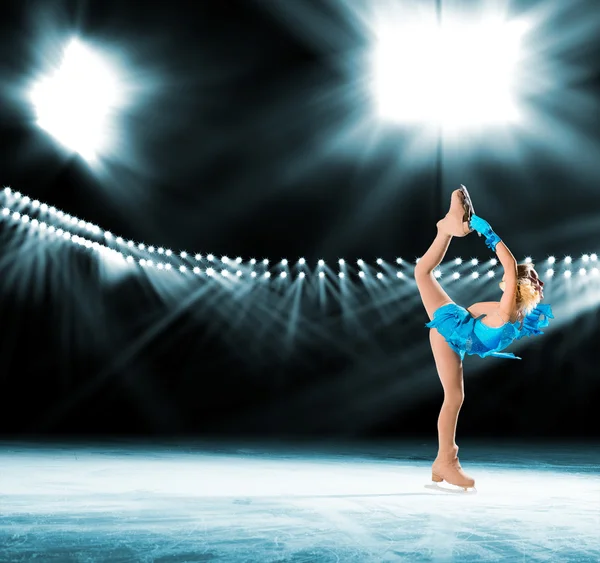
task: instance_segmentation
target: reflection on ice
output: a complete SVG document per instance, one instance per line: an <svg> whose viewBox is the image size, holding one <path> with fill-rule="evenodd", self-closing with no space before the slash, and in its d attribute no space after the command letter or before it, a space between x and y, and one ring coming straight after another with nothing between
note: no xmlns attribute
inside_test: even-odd
<svg viewBox="0 0 600 563"><path fill-rule="evenodd" d="M335 447L271 447L204 444L91 446L1 443L0 448L0 561L27 560L35 555L42 560L179 561L375 561L600 561L600 454L596 446L540 448L517 446L489 448L461 443L461 464L477 479L477 495L449 494L429 489L435 446L419 444Z"/></svg>

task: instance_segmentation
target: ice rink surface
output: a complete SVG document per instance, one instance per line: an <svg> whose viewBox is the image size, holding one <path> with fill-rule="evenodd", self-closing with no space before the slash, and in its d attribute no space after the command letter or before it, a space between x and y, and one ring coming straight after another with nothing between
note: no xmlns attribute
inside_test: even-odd
<svg viewBox="0 0 600 563"><path fill-rule="evenodd" d="M0 561L96 561L193 562L216 561L239 562L445 562L600 562L600 444L527 445L459 443L463 468L476 479L477 494L451 493L430 490L432 461L436 452L435 444L413 442L358 445L290 445L226 444L192 442L164 443L40 444L0 441Z"/></svg>

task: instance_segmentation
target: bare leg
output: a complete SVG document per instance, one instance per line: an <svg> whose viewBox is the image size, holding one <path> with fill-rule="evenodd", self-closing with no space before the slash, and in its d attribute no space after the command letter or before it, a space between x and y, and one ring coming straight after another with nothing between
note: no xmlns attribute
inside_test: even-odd
<svg viewBox="0 0 600 563"><path fill-rule="evenodd" d="M459 355L452 349L436 329L430 329L430 340L436 366L444 391L444 400L438 420L439 453L447 453L457 448L455 441L457 423L459 412L464 400L463 365Z"/></svg>
<svg viewBox="0 0 600 563"><path fill-rule="evenodd" d="M416 265L414 270L415 280L425 308L430 320L433 318L433 313L440 307L452 301L435 278L433 271L442 261L446 253L452 239L451 235L443 232L438 228L437 235L429 248Z"/></svg>
<svg viewBox="0 0 600 563"><path fill-rule="evenodd" d="M464 398L463 366L459 355L452 349L435 328L430 330L430 339L437 370L444 390L444 399L438 419L438 433L439 447L438 454L432 468L432 480L439 482L445 479L448 483L465 488L474 487L475 481L463 471L458 459L458 447L455 441L458 417Z"/></svg>
<svg viewBox="0 0 600 563"><path fill-rule="evenodd" d="M440 307L452 301L434 277L433 271L443 260L453 236L466 236L470 231L465 220L469 215L471 210L465 199L465 193L461 190L456 190L452 193L449 213L437 223L437 235L429 248L419 261L414 270L415 279L425 308L430 320L433 318L433 313Z"/></svg>

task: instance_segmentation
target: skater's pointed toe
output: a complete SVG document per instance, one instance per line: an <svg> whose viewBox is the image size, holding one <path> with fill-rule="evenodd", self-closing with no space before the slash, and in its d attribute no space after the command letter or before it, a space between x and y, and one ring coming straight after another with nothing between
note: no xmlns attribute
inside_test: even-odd
<svg viewBox="0 0 600 563"><path fill-rule="evenodd" d="M437 223L438 229L452 236L463 237L469 234L473 230L470 226L470 220L473 214L473 209L465 187L464 191L461 185L461 188L453 191L451 197L451 202L450 209L444 218Z"/></svg>

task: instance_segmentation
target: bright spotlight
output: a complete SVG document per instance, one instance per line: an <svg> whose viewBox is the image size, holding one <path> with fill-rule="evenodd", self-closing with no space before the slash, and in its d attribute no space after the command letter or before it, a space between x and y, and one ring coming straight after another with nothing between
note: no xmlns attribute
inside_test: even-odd
<svg viewBox="0 0 600 563"><path fill-rule="evenodd" d="M396 276L399 278L403 278L404 276L403 272L399 271L397 271Z"/></svg>
<svg viewBox="0 0 600 563"><path fill-rule="evenodd" d="M343 279L345 276L343 272L339 272L338 277L339 275L339 278Z"/></svg>
<svg viewBox="0 0 600 563"><path fill-rule="evenodd" d="M435 271L434 269L434 274L435 278L439 278L443 275L442 274L441 270L437 269Z"/></svg>
<svg viewBox="0 0 600 563"><path fill-rule="evenodd" d="M573 261L572 260L571 256L566 256L565 259L565 263L569 264Z"/></svg>
<svg viewBox="0 0 600 563"><path fill-rule="evenodd" d="M454 261L455 265L461 265L462 263L462 259L460 258L456 258Z"/></svg>
<svg viewBox="0 0 600 563"><path fill-rule="evenodd" d="M241 277L242 275L242 271L240 270L239 269L236 273L237 277Z"/></svg>
<svg viewBox="0 0 600 563"><path fill-rule="evenodd" d="M322 259L321 258L318 262L318 264L320 267L324 266L324 260Z"/></svg>
<svg viewBox="0 0 600 563"><path fill-rule="evenodd" d="M269 260L266 258L262 261L263 265L267 265L269 264Z"/></svg>
<svg viewBox="0 0 600 563"><path fill-rule="evenodd" d="M187 257L187 253L185 251L181 251L183 252L180 252L180 257L184 259Z"/></svg>
<svg viewBox="0 0 600 563"><path fill-rule="evenodd" d="M320 271L322 272L319 272L319 276L320 278L324 278L325 275L324 272Z"/></svg>
<svg viewBox="0 0 600 563"><path fill-rule="evenodd" d="M304 279L305 275L305 272L300 272L299 277L299 278Z"/></svg>
<svg viewBox="0 0 600 563"><path fill-rule="evenodd" d="M397 265L398 264L402 264L403 262L402 258L398 257L396 260Z"/></svg>
<svg viewBox="0 0 600 563"><path fill-rule="evenodd" d="M200 254L196 254L195 256L195 260L198 261L200 261L202 259L202 255Z"/></svg>
<svg viewBox="0 0 600 563"><path fill-rule="evenodd" d="M288 264L288 260L286 259L282 259L281 261L281 265L285 265L284 266Z"/></svg>
<svg viewBox="0 0 600 563"><path fill-rule="evenodd" d="M360 271L358 274L360 278L364 278L365 274L364 271Z"/></svg>
<svg viewBox="0 0 600 563"><path fill-rule="evenodd" d="M237 257L235 261L238 265L239 264L242 262L242 258L241 257Z"/></svg>
<svg viewBox="0 0 600 563"><path fill-rule="evenodd" d="M264 275L265 278L270 278L271 274L270 272L265 272Z"/></svg>
<svg viewBox="0 0 600 563"><path fill-rule="evenodd" d="M227 263L229 260L230 259L226 256L222 256L221 261L223 263Z"/></svg>
<svg viewBox="0 0 600 563"><path fill-rule="evenodd" d="M228 275L228 271L226 269L222 269L224 270L221 270L221 275L225 277L229 276Z"/></svg>
<svg viewBox="0 0 600 563"><path fill-rule="evenodd" d="M376 261L376 262L378 265L382 265L383 264L383 260L380 258L379 257Z"/></svg>
<svg viewBox="0 0 600 563"><path fill-rule="evenodd" d="M473 272L471 275L472 278L475 279L479 278L479 273L477 272Z"/></svg>
<svg viewBox="0 0 600 563"><path fill-rule="evenodd" d="M285 272L281 272L280 275L281 278L285 278L287 277L287 273Z"/></svg>
<svg viewBox="0 0 600 563"><path fill-rule="evenodd" d="M345 263L344 259L339 259L338 262L339 265L341 266L345 264Z"/></svg>
<svg viewBox="0 0 600 563"><path fill-rule="evenodd" d="M36 108L37 124L67 148L79 154L90 163L96 161L99 154L108 148L112 127L111 120L114 109L122 105L124 100L117 76L102 57L78 40L74 39L65 47L60 67L36 82L31 89L30 98Z"/></svg>
<svg viewBox="0 0 600 563"><path fill-rule="evenodd" d="M495 273L491 270L490 270L487 272L487 276L490 278L494 277Z"/></svg>
<svg viewBox="0 0 600 563"><path fill-rule="evenodd" d="M597 254L594 253L590 255L590 259L593 261L597 261Z"/></svg>
<svg viewBox="0 0 600 563"><path fill-rule="evenodd" d="M257 264L256 263L256 259L254 258L253 258L250 260L250 264L253 265Z"/></svg>
<svg viewBox="0 0 600 563"><path fill-rule="evenodd" d="M258 274L254 271L252 271L250 275L251 275L252 278L255 278L257 275Z"/></svg>
<svg viewBox="0 0 600 563"><path fill-rule="evenodd" d="M377 31L373 56L373 88L379 117L397 122L433 122L455 127L514 121L519 117L513 95L516 65L520 57L520 44L525 29L520 24L481 19L470 25L446 22L440 27L435 21L419 22L406 17L401 21L390 18L381 18L381 25Z"/></svg>
<svg viewBox="0 0 600 563"><path fill-rule="evenodd" d="M585 276L587 274L587 270L584 268L580 268L579 271L579 275L581 276Z"/></svg>
<svg viewBox="0 0 600 563"><path fill-rule="evenodd" d="M550 268L551 269L547 269L546 274L547 277L552 277L554 274L554 269Z"/></svg>
<svg viewBox="0 0 600 563"><path fill-rule="evenodd" d="M179 271L183 273L184 272L186 271L186 267L182 265L179 267Z"/></svg>
<svg viewBox="0 0 600 563"><path fill-rule="evenodd" d="M479 263L477 258L473 258L471 261L471 265L478 265L478 263Z"/></svg>
<svg viewBox="0 0 600 563"><path fill-rule="evenodd" d="M207 260L212 262L214 259L214 255L210 254L207 255Z"/></svg>
<svg viewBox="0 0 600 563"><path fill-rule="evenodd" d="M364 265L364 261L362 259L358 259L357 261L357 265L362 266Z"/></svg>
<svg viewBox="0 0 600 563"><path fill-rule="evenodd" d="M588 262L590 258L589 255L585 254L583 255L582 256L582 261L584 262Z"/></svg>
<svg viewBox="0 0 600 563"><path fill-rule="evenodd" d="M455 280L460 278L460 273L456 272L454 272L452 276L453 280L454 278Z"/></svg>
<svg viewBox="0 0 600 563"><path fill-rule="evenodd" d="M383 275L380 271L378 274L377 272L377 277L378 279L382 279L383 277Z"/></svg>
<svg viewBox="0 0 600 563"><path fill-rule="evenodd" d="M598 276L599 270L598 268L594 267L593 269L592 267L591 274L594 276Z"/></svg>
<svg viewBox="0 0 600 563"><path fill-rule="evenodd" d="M526 257L525 259L525 263L528 264L532 263L532 258L530 257Z"/></svg>
<svg viewBox="0 0 600 563"><path fill-rule="evenodd" d="M206 270L206 274L209 276L213 276L214 274L214 269L212 268L207 268Z"/></svg>
<svg viewBox="0 0 600 563"><path fill-rule="evenodd" d="M553 256L550 256L547 260L548 263L550 264L554 264L556 260L557 259Z"/></svg>
<svg viewBox="0 0 600 563"><path fill-rule="evenodd" d="M193 273L196 274L200 274L200 268L196 266L193 269Z"/></svg>
<svg viewBox="0 0 600 563"><path fill-rule="evenodd" d="M305 262L305 258L300 258L298 262L299 262L300 265L304 265L306 261Z"/></svg>
<svg viewBox="0 0 600 563"><path fill-rule="evenodd" d="M568 270L564 272L564 277L566 278L570 278L572 274L573 273L569 270Z"/></svg>

